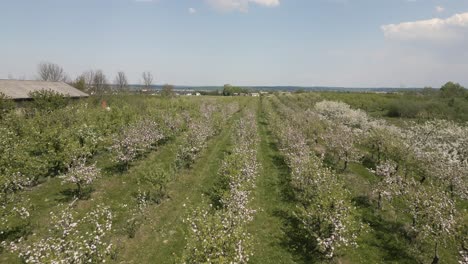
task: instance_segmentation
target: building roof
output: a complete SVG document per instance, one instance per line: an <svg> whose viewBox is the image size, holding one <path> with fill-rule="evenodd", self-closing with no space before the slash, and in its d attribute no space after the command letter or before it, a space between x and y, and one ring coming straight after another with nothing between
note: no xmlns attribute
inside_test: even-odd
<svg viewBox="0 0 468 264"><path fill-rule="evenodd" d="M58 93L62 94L65 96L73 98L88 97L89 95L63 82L32 81L26 80L0 80L0 92L13 99L31 99L29 93L32 92L44 90L51 90Z"/></svg>

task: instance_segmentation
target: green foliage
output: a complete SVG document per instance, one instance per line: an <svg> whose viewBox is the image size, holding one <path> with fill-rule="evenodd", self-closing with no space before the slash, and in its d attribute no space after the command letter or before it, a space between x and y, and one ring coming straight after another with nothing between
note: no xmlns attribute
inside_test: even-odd
<svg viewBox="0 0 468 264"><path fill-rule="evenodd" d="M32 100L30 106L33 110L45 111L49 112L64 107L69 103L69 99L65 97L65 95L59 93L51 90L42 90L40 91L35 91L30 93Z"/></svg>
<svg viewBox="0 0 468 264"><path fill-rule="evenodd" d="M172 85L166 84L162 87L161 96L166 97L173 97L175 95L174 90L174 86Z"/></svg>
<svg viewBox="0 0 468 264"><path fill-rule="evenodd" d="M72 84L72 86L84 92L88 89L87 88L86 81L84 76L79 76Z"/></svg>
<svg viewBox="0 0 468 264"><path fill-rule="evenodd" d="M431 96L436 95L438 94L438 90L431 87L424 87L421 92L421 94L425 95L426 96Z"/></svg>
<svg viewBox="0 0 468 264"><path fill-rule="evenodd" d="M191 221L190 225L193 231L193 234L187 243L187 249L184 253L184 263L217 263L221 264L236 263L247 263L246 259L251 255L252 239L250 235L245 233L244 226L232 224L232 216L227 214L222 210L212 210L210 211L199 209L194 211L190 217Z"/></svg>
<svg viewBox="0 0 468 264"><path fill-rule="evenodd" d="M167 196L166 187L167 183L171 177L169 173L157 166L152 166L142 171L139 172L138 185L139 186L138 195L146 201L151 203L158 204Z"/></svg>
<svg viewBox="0 0 468 264"><path fill-rule="evenodd" d="M466 95L467 91L464 87L457 83L449 82L446 83L446 84L442 86L440 90L441 92L441 96L448 98L455 97L462 97Z"/></svg>
<svg viewBox="0 0 468 264"><path fill-rule="evenodd" d="M389 104L388 109L387 116L392 117L414 118L415 118L423 111L425 107L424 103L412 101L405 99L400 99Z"/></svg>
<svg viewBox="0 0 468 264"><path fill-rule="evenodd" d="M419 92L403 92L387 94L365 93L351 93L323 92L319 93L320 97L324 99L344 102L350 105L354 108L358 108L367 112L370 116L377 117L388 117L405 119L408 118L415 118L425 120L437 118L438 119L444 119L460 121L464 122L468 121L468 106L467 102L468 94L449 97L442 96L442 92L438 90L426 88ZM313 93L309 93L301 96L305 98L318 95ZM296 103L300 103L299 98ZM310 102L316 101L310 99Z"/></svg>
<svg viewBox="0 0 468 264"><path fill-rule="evenodd" d="M228 85L224 85L223 92L222 92L224 96L233 96L234 94L249 93L249 90L244 88L232 86L227 84Z"/></svg>
<svg viewBox="0 0 468 264"><path fill-rule="evenodd" d="M388 160L398 163L398 177L417 180L415 187L422 191L415 204L417 208L423 208L436 199L441 186L435 185L433 190L426 185L437 182L424 174L427 169L410 151L414 146L405 146L397 134L386 126L378 127L357 126L367 133L354 145L365 158L366 164L361 160L352 161L345 172L327 168L322 159L326 153L324 133L338 133L329 129L330 125L314 113L314 105L326 98L350 103L353 109L364 109L374 117L385 117L386 123L406 124L405 118L418 118L413 124L424 123L425 119L442 117L461 121L468 112L466 99L462 97L445 98L432 90L425 93L380 94L328 93L304 93L262 98L259 112L276 113L276 118L260 118L262 143L257 153L233 155L233 151L245 142L226 122L232 115L225 112L230 102L253 102L249 97L205 97L179 98L146 97L138 95L106 95L102 98L91 98L46 111L35 111L33 115L25 115L23 110L10 111L0 119L0 195L0 216L8 222L0 222L0 240L5 242L0 247L0 262L15 263L20 259L6 247L21 237L25 239L17 245L33 245L49 236L52 222L49 212L60 210L59 202L71 203L73 199L69 183L62 187L60 179L52 177L67 173L74 158L83 156L102 170L102 177L89 185L96 190L87 201L73 201L73 219L79 220L92 212L93 205L105 202L115 214L112 231L104 239L120 248L118 259L105 259L114 262L147 263L159 258L172 262L201 263L242 263L240 257L245 256L253 263L333 262L350 263L428 263L436 238L422 236L425 227L430 229L439 212L416 211L418 221L413 227L407 202L411 200L403 193L385 201L383 208L376 210L374 187L384 181L374 173L379 164ZM134 160L129 171L115 171L114 152L110 147L118 135L141 120L149 119L157 123L166 137ZM243 180L231 185L231 175L242 175L250 170L244 163L259 155L262 171L249 195L255 198L245 207L256 211L251 223L237 226L238 217L237 210L225 209L233 190L249 181ZM466 201L456 200L457 222L465 226L457 235L461 238L448 239L445 247L440 247L440 262L456 264L461 241L466 237ZM305 143L289 150L272 138L294 130L300 131L304 140L292 136L290 144ZM312 153L305 156L304 165L292 170L286 166L299 162L306 145ZM75 234L80 235L96 229L85 220ZM393 104L398 106L399 118L386 118L386 114ZM330 241L342 236L348 241L339 247L330 248ZM183 171L172 169L179 157ZM101 101L104 97L110 109L102 109ZM198 209L188 216L186 206ZM427 178L425 184L418 183L422 175ZM344 133L343 139L350 141L350 135ZM369 118L379 124L385 120ZM289 156L285 161L278 151ZM33 202L33 207L28 208L28 199ZM239 246L246 250L239 254ZM21 218L30 212L30 218ZM355 243L359 247L346 247Z"/></svg>
<svg viewBox="0 0 468 264"><path fill-rule="evenodd" d="M4 94L0 92L0 118L1 120L2 116L13 109L14 109L15 105L13 101Z"/></svg>

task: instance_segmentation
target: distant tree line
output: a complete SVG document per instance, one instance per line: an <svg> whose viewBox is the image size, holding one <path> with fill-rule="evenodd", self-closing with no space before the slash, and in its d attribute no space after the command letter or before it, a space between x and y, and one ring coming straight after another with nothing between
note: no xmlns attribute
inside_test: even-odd
<svg viewBox="0 0 468 264"><path fill-rule="evenodd" d="M249 91L248 89L234 86L229 85L231 84L228 84L224 85L222 94L225 96L232 96L236 94L249 93Z"/></svg>
<svg viewBox="0 0 468 264"><path fill-rule="evenodd" d="M405 91L400 91L396 93L381 94L373 93L365 93L321 92L320 95L329 100L338 100L346 103L356 108L360 108L377 116L383 116L400 118L423 119L444 119L464 121L468 121L468 90L458 83L448 82L439 89L428 87L419 90Z"/></svg>
<svg viewBox="0 0 468 264"><path fill-rule="evenodd" d="M112 92L125 92L129 90L129 81L124 71L118 71L112 84L110 83L107 77L102 70L88 70L79 75L75 80L71 80L62 67L57 64L46 62L41 62L38 67L38 79L44 81L49 81L58 82L60 81L68 83L78 89L93 95L100 95ZM142 73L142 82L145 88L148 89L152 86L154 79L153 73L146 71ZM171 87L166 87L165 95L173 95L173 86L165 85Z"/></svg>

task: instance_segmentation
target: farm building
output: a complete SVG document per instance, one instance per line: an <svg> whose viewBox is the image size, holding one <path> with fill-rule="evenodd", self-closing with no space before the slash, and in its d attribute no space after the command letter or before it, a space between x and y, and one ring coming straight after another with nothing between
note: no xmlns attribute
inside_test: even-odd
<svg viewBox="0 0 468 264"><path fill-rule="evenodd" d="M56 92L62 94L67 97L74 98L81 98L88 97L89 95L63 82L32 81L26 80L0 80L0 93L4 94L8 97L14 100L18 101L31 100L30 93L43 90L47 90Z"/></svg>

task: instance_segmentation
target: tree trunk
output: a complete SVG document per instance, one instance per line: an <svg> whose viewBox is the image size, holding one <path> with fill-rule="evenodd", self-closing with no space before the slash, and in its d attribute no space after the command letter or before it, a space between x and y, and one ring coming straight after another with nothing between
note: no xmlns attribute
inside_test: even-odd
<svg viewBox="0 0 468 264"><path fill-rule="evenodd" d="M449 188L450 188L451 199L454 199L454 187L453 180L451 180Z"/></svg>
<svg viewBox="0 0 468 264"><path fill-rule="evenodd" d="M343 172L346 171L346 170L348 166L348 161L349 160L345 159L344 164L344 166L342 170Z"/></svg>
<svg viewBox="0 0 468 264"><path fill-rule="evenodd" d="M437 264L439 263L438 248L438 242L435 242L434 253L434 257L432 263L433 264Z"/></svg>
<svg viewBox="0 0 468 264"><path fill-rule="evenodd" d="M378 197L378 209L381 210L382 208L382 194L383 193L379 192Z"/></svg>
<svg viewBox="0 0 468 264"><path fill-rule="evenodd" d="M377 151L378 154L377 157L377 162L380 163L381 159L381 153L379 145L377 148L378 153Z"/></svg>
<svg viewBox="0 0 468 264"><path fill-rule="evenodd" d="M78 190L77 188L78 195L77 193L77 195L80 200L82 197L82 188L80 183L76 183L77 185Z"/></svg>

